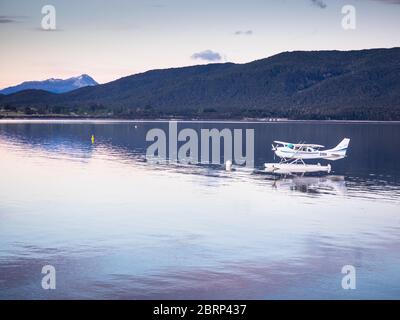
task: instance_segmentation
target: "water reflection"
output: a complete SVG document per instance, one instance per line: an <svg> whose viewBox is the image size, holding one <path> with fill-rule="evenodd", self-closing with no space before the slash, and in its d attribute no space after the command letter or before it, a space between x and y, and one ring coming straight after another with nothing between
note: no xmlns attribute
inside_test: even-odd
<svg viewBox="0 0 400 320"><path fill-rule="evenodd" d="M298 176L300 177L285 178L274 180L273 187L282 190L287 190L296 191L304 193L317 194L323 193L330 194L338 194L343 195L347 193L345 178L344 176L332 176L316 177L312 177Z"/></svg>
<svg viewBox="0 0 400 320"><path fill-rule="evenodd" d="M99 141L92 145L88 135L79 134L78 136L70 134L63 135L63 131L51 129L49 133L46 128L32 130L30 122L22 126L18 123L17 128L23 128L22 132L13 127L0 127L0 144L9 149L20 152L22 156L29 157L34 155L51 159L62 159L68 161L76 161L87 162L92 158L101 159L115 163L123 163L139 167L143 170L153 170L163 172L173 172L188 175L198 175L228 179L232 181L254 180L254 183L269 185L278 190L285 191L291 190L311 195L324 194L336 194L345 195L348 191L353 192L352 196L364 196L368 198L380 195L385 198L396 200L399 195L399 181L396 173L384 175L380 174L368 174L364 172L355 176L350 174L346 177L342 175L335 175L318 177L282 176L271 176L262 171L263 161L257 161L258 168L252 169L236 166L232 172L225 172L223 165L204 165L157 163L147 162L145 155L145 147L142 140L139 146L122 144L116 137L110 137L106 140L97 138ZM30 139L28 133L37 132L37 136ZM90 130L85 130L86 132L97 131L91 126ZM65 129L71 130L70 125ZM138 130L137 126L134 130Z"/></svg>

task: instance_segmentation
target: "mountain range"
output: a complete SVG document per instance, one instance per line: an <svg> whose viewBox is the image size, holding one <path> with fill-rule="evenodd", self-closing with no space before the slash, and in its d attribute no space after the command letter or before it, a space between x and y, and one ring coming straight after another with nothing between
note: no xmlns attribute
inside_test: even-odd
<svg viewBox="0 0 400 320"><path fill-rule="evenodd" d="M400 120L400 47L389 49L373 49L353 51L302 51L286 52L267 58L243 64L225 63L193 66L150 71L126 77L101 85L84 87L70 92L58 94L40 90L28 90L8 95L0 96L0 108L41 115L54 114L115 117L122 118L159 118L170 117L193 118L259 118L274 117L298 119L341 119L364 120Z"/></svg>
<svg viewBox="0 0 400 320"><path fill-rule="evenodd" d="M73 77L66 79L55 79L53 78L42 81L27 81L15 86L13 86L0 90L0 94L7 95L18 92L32 89L43 90L55 93L63 93L71 91L82 87L98 85L98 84L93 78L85 74L83 74L77 77Z"/></svg>

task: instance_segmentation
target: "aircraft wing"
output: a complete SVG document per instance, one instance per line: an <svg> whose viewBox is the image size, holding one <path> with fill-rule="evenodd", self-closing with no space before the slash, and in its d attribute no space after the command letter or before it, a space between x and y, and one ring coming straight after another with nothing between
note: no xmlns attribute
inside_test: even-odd
<svg viewBox="0 0 400 320"><path fill-rule="evenodd" d="M291 144L291 143L279 141L273 141L274 143L284 145L284 146L290 144Z"/></svg>
<svg viewBox="0 0 400 320"><path fill-rule="evenodd" d="M321 148L325 147L323 145L313 144L309 144L303 143L305 144L299 144L286 142L278 141L274 141L274 143L283 145L285 146L290 144L296 147L306 147L317 148Z"/></svg>

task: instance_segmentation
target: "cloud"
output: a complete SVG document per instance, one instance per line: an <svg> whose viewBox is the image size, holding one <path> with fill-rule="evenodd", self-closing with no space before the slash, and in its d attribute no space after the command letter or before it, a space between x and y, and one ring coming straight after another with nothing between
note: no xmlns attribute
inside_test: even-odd
<svg viewBox="0 0 400 320"><path fill-rule="evenodd" d="M313 5L322 9L324 9L328 6L327 5L323 0L311 0L311 2Z"/></svg>
<svg viewBox="0 0 400 320"><path fill-rule="evenodd" d="M251 30L244 31L240 30L237 31L233 34L238 35L252 35L253 33L253 31Z"/></svg>
<svg viewBox="0 0 400 320"><path fill-rule="evenodd" d="M313 5L319 8L323 9L327 8L328 5L326 4L325 0L310 0L312 5ZM370 1L380 2L384 4L399 4L400 6L400 0L372 0Z"/></svg>
<svg viewBox="0 0 400 320"><path fill-rule="evenodd" d="M400 0L373 0L376 1L388 4L400 4Z"/></svg>
<svg viewBox="0 0 400 320"><path fill-rule="evenodd" d="M0 23L14 23L19 21L13 16L0 16Z"/></svg>
<svg viewBox="0 0 400 320"><path fill-rule="evenodd" d="M28 17L24 16L21 16L5 15L1 15L0 18L0 24L14 23L18 23L25 19L26 18Z"/></svg>
<svg viewBox="0 0 400 320"><path fill-rule="evenodd" d="M12 20L14 19L0 18L0 23L4 24L7 23L13 23L18 21Z"/></svg>
<svg viewBox="0 0 400 320"><path fill-rule="evenodd" d="M190 57L193 59L198 59L208 61L221 61L222 59L222 55L217 52L215 52L211 50L207 50L196 53L195 53Z"/></svg>

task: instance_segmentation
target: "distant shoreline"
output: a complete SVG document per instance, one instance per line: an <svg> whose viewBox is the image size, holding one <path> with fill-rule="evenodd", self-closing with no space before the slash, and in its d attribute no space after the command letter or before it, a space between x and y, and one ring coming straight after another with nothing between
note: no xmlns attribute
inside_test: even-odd
<svg viewBox="0 0 400 320"><path fill-rule="evenodd" d="M101 123L114 122L114 123L121 122L143 122L141 123L150 122L163 122L174 121L186 123L194 122L211 123L272 123L270 124L279 123L322 123L377 123L400 123L400 120L356 120L334 119L296 119L274 118L253 118L231 119L225 119L185 118L141 118L134 119L129 118L97 117L92 116L84 117L62 115L49 117L50 116L31 116L27 115L23 116L0 116L0 123L15 122L88 122L86 123L95 122Z"/></svg>

